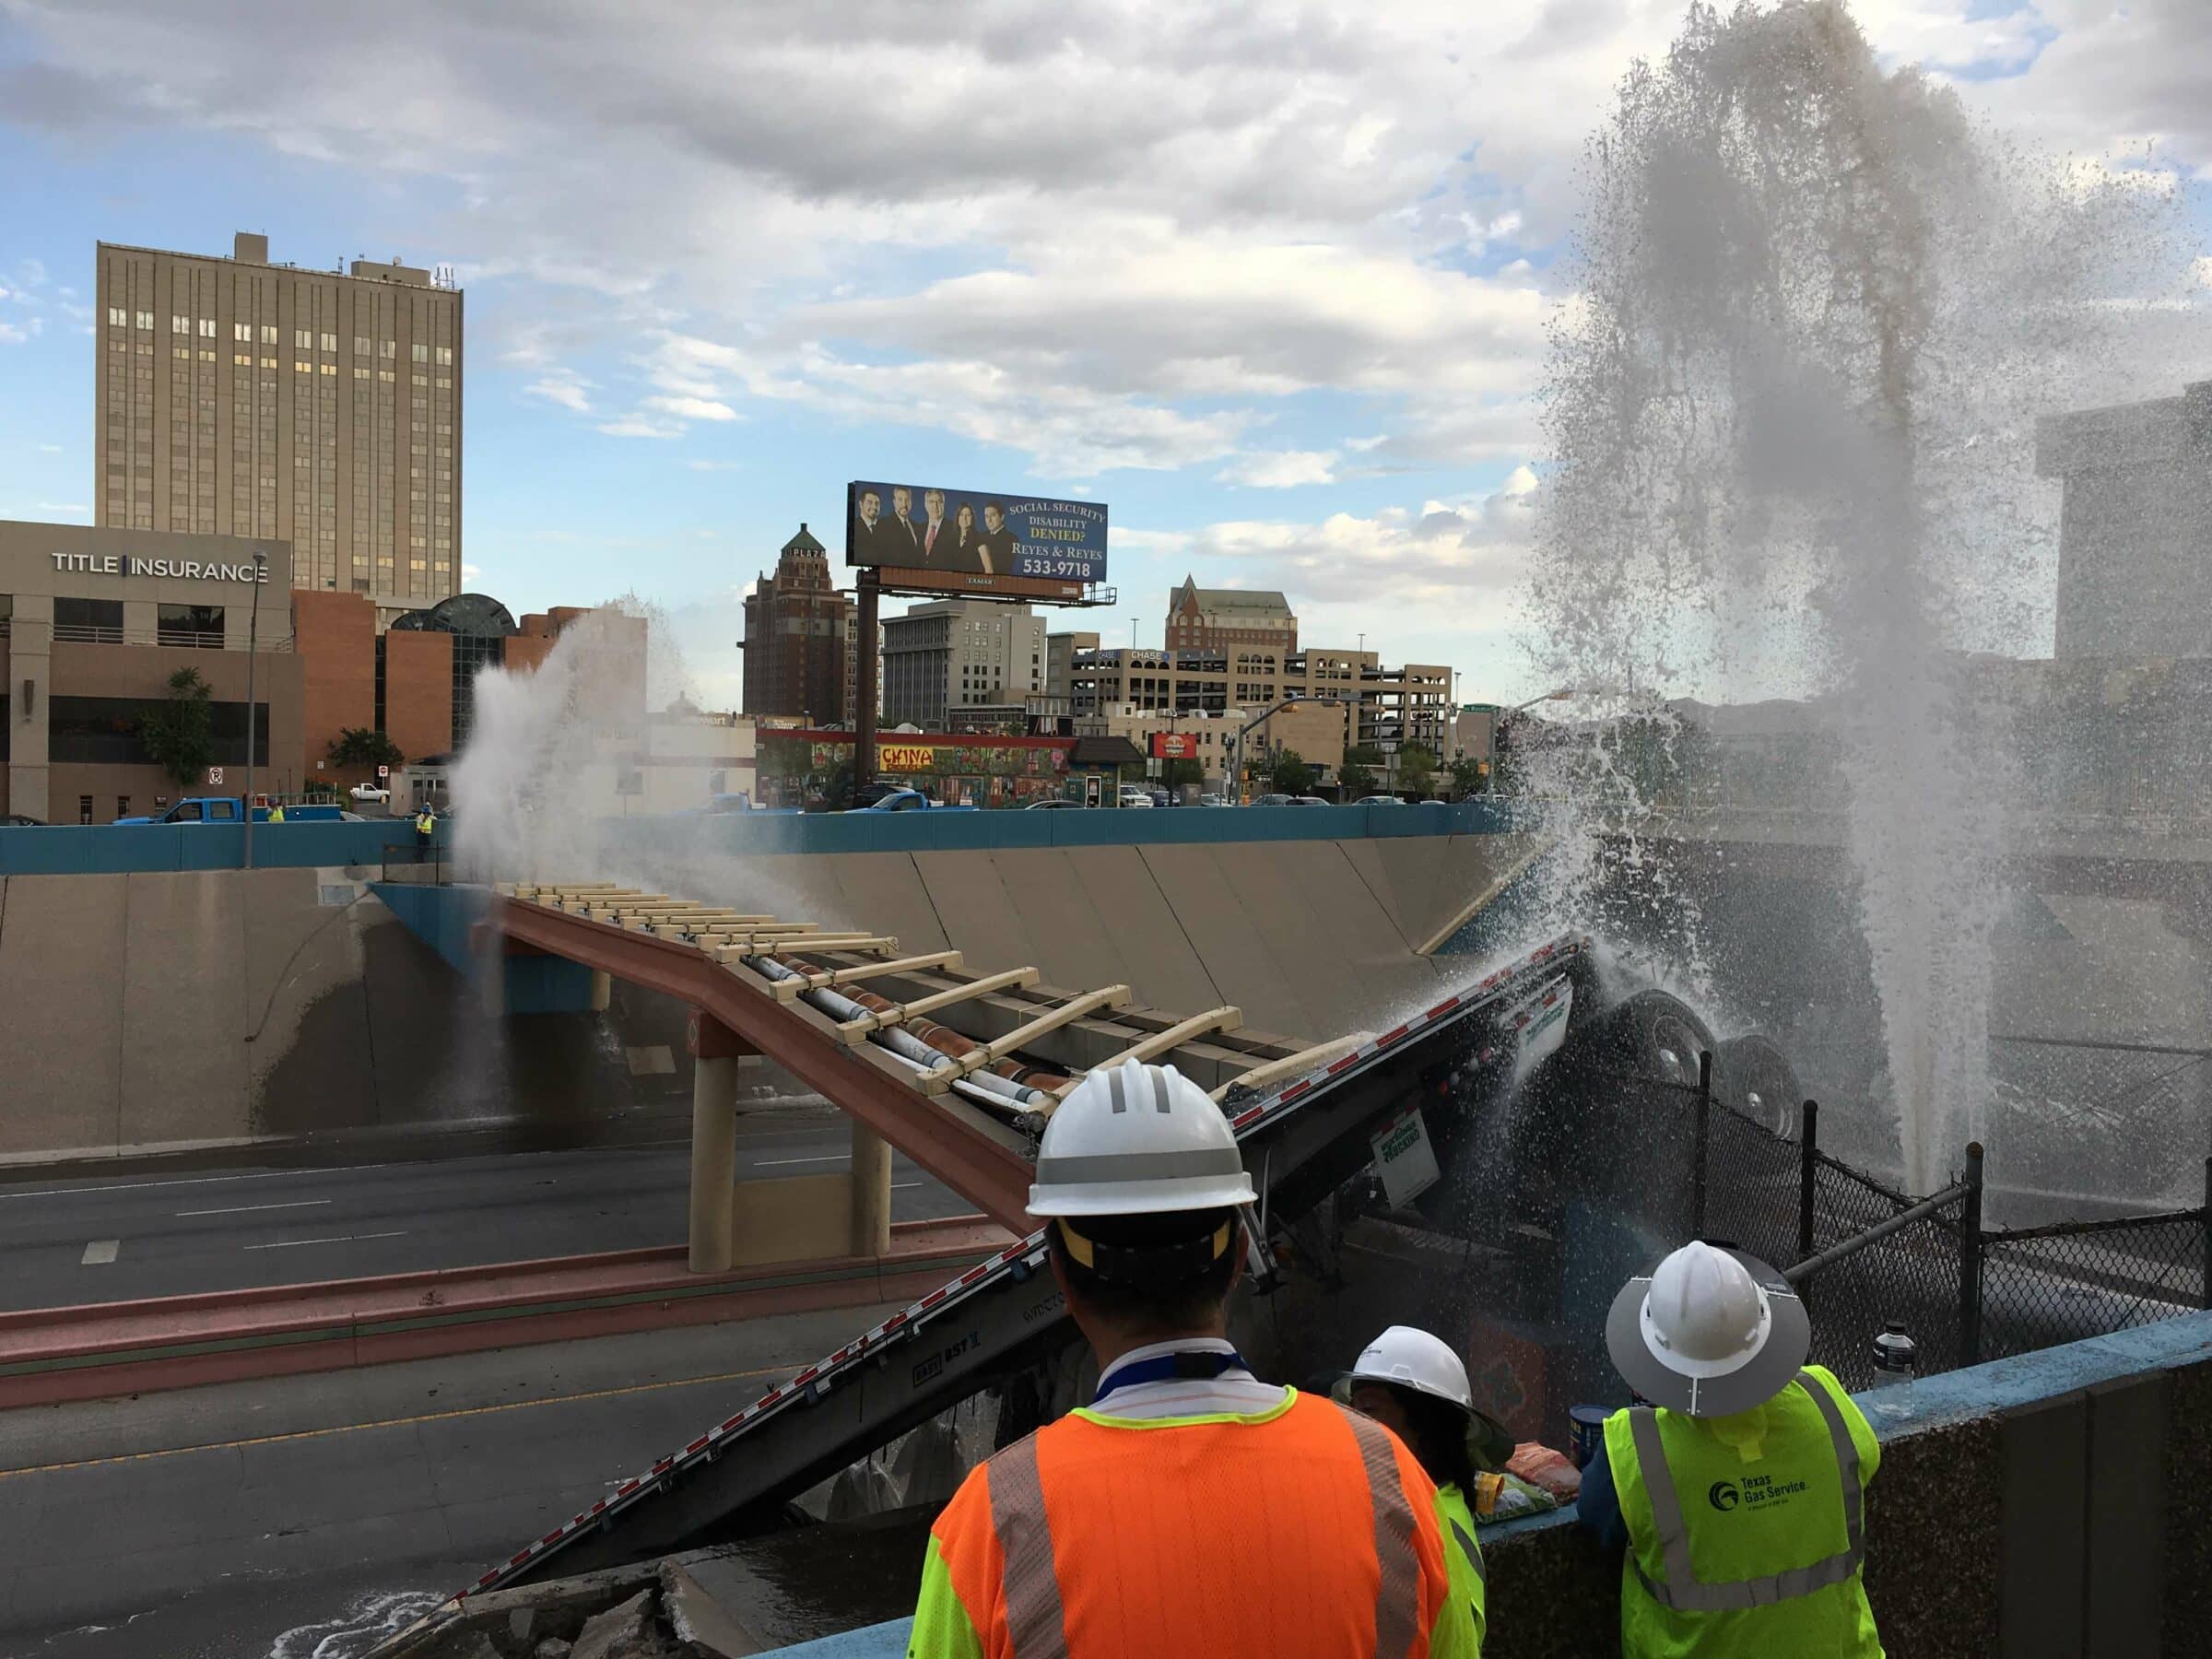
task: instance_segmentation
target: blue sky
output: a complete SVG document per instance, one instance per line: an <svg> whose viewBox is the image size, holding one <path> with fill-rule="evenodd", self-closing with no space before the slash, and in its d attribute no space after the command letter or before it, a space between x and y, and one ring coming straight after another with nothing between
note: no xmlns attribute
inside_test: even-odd
<svg viewBox="0 0 2212 1659"><path fill-rule="evenodd" d="M688 0L521 13L399 0L359 16L253 0L0 2L0 516L87 519L91 494L89 291L96 239L223 253L237 229L267 232L274 257L326 267L359 255L458 266L468 313L464 545L469 582L523 610L634 592L665 609L709 701L735 700L737 595L803 519L834 547L845 478L865 474L1088 496L1112 504L1118 609L1053 622L1157 644L1167 589L1192 571L1204 584L1286 587L1313 643L1366 641L1394 659L1453 664L1467 698L1529 694L1512 625L1535 500L1543 342L1582 144L1633 57L1664 50L1681 7L1624 0L1238 11L1017 0L923 12L855 0L752 14ZM2212 158L2212 6L1896 2L1855 8L1886 59L1923 61L2034 143L2202 173Z"/></svg>

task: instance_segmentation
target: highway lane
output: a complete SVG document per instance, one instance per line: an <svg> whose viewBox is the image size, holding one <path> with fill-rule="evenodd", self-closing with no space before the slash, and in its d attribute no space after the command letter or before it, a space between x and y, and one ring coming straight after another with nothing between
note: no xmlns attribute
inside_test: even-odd
<svg viewBox="0 0 2212 1659"><path fill-rule="evenodd" d="M681 1243L687 1231L688 1140L645 1144L274 1171L265 1167L43 1182L29 1174L0 1185L0 1309L36 1308L349 1277ZM782 1113L739 1125L739 1180L831 1172L847 1165L850 1130L842 1116ZM898 1155L893 1158L893 1218L931 1218L970 1212L972 1206Z"/></svg>
<svg viewBox="0 0 2212 1659"><path fill-rule="evenodd" d="M127 1399L0 1412L0 1653L48 1659L351 1659L371 1644L367 1630L430 1604L759 1393L769 1382L824 1355L893 1310L888 1304L430 1359L328 1375L252 1382Z"/></svg>

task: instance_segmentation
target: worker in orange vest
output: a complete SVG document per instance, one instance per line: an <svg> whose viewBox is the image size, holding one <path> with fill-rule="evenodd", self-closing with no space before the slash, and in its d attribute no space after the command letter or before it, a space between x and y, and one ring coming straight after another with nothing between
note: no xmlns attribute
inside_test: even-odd
<svg viewBox="0 0 2212 1659"><path fill-rule="evenodd" d="M1052 1272L1100 1368L1093 1401L999 1453L971 1474L931 1530L909 1659L1096 1659L1190 1653L1211 1659L1339 1659L1347 1654L1466 1659L1478 1652L1467 1601L1453 1594L1431 1481L1411 1453L1382 1426L1321 1397L1258 1381L1227 1338L1227 1302L1243 1265L1241 1210L1255 1199L1230 1127L1206 1092L1171 1068L1134 1062L1088 1074L1053 1115L1041 1142L1028 1213L1045 1220Z"/></svg>

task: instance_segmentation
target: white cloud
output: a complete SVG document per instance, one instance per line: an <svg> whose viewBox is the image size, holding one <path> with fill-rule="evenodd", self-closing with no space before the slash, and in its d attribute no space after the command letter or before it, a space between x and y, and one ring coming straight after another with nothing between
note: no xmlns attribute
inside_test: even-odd
<svg viewBox="0 0 2212 1659"><path fill-rule="evenodd" d="M31 319L28 324L19 325L0 320L0 344L18 345L26 343L39 333L36 324L38 319Z"/></svg>
<svg viewBox="0 0 2212 1659"><path fill-rule="evenodd" d="M589 394L591 382L579 376L564 372L556 372L527 385L523 389L525 395L535 396L579 414L589 413L592 407Z"/></svg>
<svg viewBox="0 0 2212 1659"><path fill-rule="evenodd" d="M676 396L655 395L644 399L644 406L682 420L730 421L737 419L736 412L727 404L714 399L688 395Z"/></svg>
<svg viewBox="0 0 2212 1659"><path fill-rule="evenodd" d="M669 440L682 436L685 429L680 423L673 421L656 421L641 416L633 415L598 425L596 429L604 435L619 438L637 438Z"/></svg>
<svg viewBox="0 0 2212 1659"><path fill-rule="evenodd" d="M37 447L41 453L62 453L62 445L48 443L41 443Z"/></svg>
<svg viewBox="0 0 2212 1659"><path fill-rule="evenodd" d="M1277 451L1245 453L1215 476L1218 481L1265 488L1280 488L1334 483L1336 452Z"/></svg>
<svg viewBox="0 0 2212 1659"><path fill-rule="evenodd" d="M48 512L76 515L85 515L89 513L90 508L87 504L49 502L41 501L37 504L37 510L42 512Z"/></svg>
<svg viewBox="0 0 2212 1659"><path fill-rule="evenodd" d="M743 469L743 463L732 460L691 459L686 463L689 469L701 472L735 472Z"/></svg>

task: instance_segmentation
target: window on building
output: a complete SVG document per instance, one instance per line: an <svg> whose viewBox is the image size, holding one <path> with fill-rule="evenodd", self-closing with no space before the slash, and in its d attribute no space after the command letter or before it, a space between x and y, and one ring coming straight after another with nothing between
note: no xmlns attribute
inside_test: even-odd
<svg viewBox="0 0 2212 1659"><path fill-rule="evenodd" d="M107 312L107 319L110 325L119 327L127 326L128 317L125 308L110 306Z"/></svg>
<svg viewBox="0 0 2212 1659"><path fill-rule="evenodd" d="M79 796L79 825L89 825L93 823L93 796L88 794Z"/></svg>
<svg viewBox="0 0 2212 1659"><path fill-rule="evenodd" d="M252 324L245 323L238 323L234 324L234 339L239 342L251 344L253 337Z"/></svg>
<svg viewBox="0 0 2212 1659"><path fill-rule="evenodd" d="M414 343L411 347L411 357L413 361L417 363L423 363L428 361L428 347L422 343Z"/></svg>
<svg viewBox="0 0 2212 1659"><path fill-rule="evenodd" d="M189 335L192 331L192 319L187 315L172 314L171 324L171 333L180 335Z"/></svg>
<svg viewBox="0 0 2212 1659"><path fill-rule="evenodd" d="M380 341L379 355L385 359L392 359L396 357L396 341L389 339Z"/></svg>
<svg viewBox="0 0 2212 1659"><path fill-rule="evenodd" d="M53 622L55 638L83 641L121 643L124 625L124 606L121 600L105 600L76 597L57 597L53 603Z"/></svg>
<svg viewBox="0 0 2212 1659"><path fill-rule="evenodd" d="M154 325L153 312L147 311L139 311L135 313L135 323L137 330L150 332Z"/></svg>
<svg viewBox="0 0 2212 1659"><path fill-rule="evenodd" d="M262 324L259 328L259 339L262 344L273 345L276 342L277 332L275 326L270 324Z"/></svg>
<svg viewBox="0 0 2212 1659"><path fill-rule="evenodd" d="M453 350L450 346L441 346L437 347L436 361L441 365L451 365L453 361Z"/></svg>
<svg viewBox="0 0 2212 1659"><path fill-rule="evenodd" d="M197 320L196 332L201 337L215 338L217 334L217 324L213 318L202 318Z"/></svg>
<svg viewBox="0 0 2212 1659"><path fill-rule="evenodd" d="M313 331L306 329L296 329L295 334L295 343L297 347L303 350L312 348L313 345Z"/></svg>

